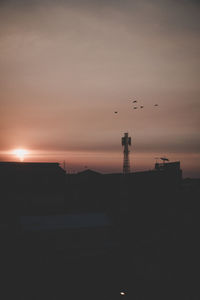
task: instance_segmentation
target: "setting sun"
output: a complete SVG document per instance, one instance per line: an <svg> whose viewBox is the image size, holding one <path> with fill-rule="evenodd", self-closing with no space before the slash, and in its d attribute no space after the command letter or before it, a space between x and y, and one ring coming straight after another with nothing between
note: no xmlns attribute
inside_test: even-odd
<svg viewBox="0 0 200 300"><path fill-rule="evenodd" d="M24 149L15 149L13 152L14 155L18 158L19 158L19 159L21 162L24 161L24 157L28 154L28 151Z"/></svg>

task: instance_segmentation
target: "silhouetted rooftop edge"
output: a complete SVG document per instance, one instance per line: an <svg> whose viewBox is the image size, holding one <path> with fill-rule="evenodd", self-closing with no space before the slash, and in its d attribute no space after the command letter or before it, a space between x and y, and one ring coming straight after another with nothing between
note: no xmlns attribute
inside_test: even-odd
<svg viewBox="0 0 200 300"><path fill-rule="evenodd" d="M93 175L91 176L96 175L102 175L102 173L89 169L82 171L77 173L77 175Z"/></svg>
<svg viewBox="0 0 200 300"><path fill-rule="evenodd" d="M59 163L57 162L0 162L0 167L1 165L4 166L10 166L12 165L15 166L13 165L18 166L29 166L27 165L34 166L59 166Z"/></svg>

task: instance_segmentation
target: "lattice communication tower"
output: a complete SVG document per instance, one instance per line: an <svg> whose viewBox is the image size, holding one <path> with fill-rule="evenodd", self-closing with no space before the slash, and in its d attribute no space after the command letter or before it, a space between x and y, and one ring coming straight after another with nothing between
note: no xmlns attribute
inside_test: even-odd
<svg viewBox="0 0 200 300"><path fill-rule="evenodd" d="M131 137L128 137L128 133L124 133L124 137L122 137L122 145L124 148L124 152L123 150L124 155L123 166L123 174L127 174L130 173L130 167L129 152L130 154L129 146L131 146Z"/></svg>

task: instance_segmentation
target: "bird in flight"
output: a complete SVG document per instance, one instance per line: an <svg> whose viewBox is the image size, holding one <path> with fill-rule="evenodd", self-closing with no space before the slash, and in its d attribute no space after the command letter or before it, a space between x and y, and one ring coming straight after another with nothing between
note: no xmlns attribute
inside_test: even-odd
<svg viewBox="0 0 200 300"><path fill-rule="evenodd" d="M131 103L137 103L137 100L135 100Z"/></svg>
<svg viewBox="0 0 200 300"><path fill-rule="evenodd" d="M134 107L134 109L137 109L137 107Z"/></svg>
<svg viewBox="0 0 200 300"><path fill-rule="evenodd" d="M113 112L116 114L119 112L117 111Z"/></svg>
<svg viewBox="0 0 200 300"><path fill-rule="evenodd" d="M158 104L154 104L154 106L158 106Z"/></svg>
<svg viewBox="0 0 200 300"><path fill-rule="evenodd" d="M140 106L141 110L144 106L142 106L144 105Z"/></svg>

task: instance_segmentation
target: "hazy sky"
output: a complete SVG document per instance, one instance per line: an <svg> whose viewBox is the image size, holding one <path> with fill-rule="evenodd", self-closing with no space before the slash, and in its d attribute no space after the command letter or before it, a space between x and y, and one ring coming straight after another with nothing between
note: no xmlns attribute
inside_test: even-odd
<svg viewBox="0 0 200 300"><path fill-rule="evenodd" d="M185 0L141 0L131 1L121 0L55 1L41 0L17 1L0 1L0 155L2 160L13 160L17 158L8 153L16 148L27 148L30 152L27 161L65 161L68 169L82 170L85 166L104 172L122 171L122 154L121 137L125 131L132 137L131 160L132 170L143 170L153 168L155 156L165 156L172 160L180 160L184 176L200 176L200 80L200 6L199 1ZM133 110L132 100L137 99L139 104L144 105L143 109ZM153 107L156 102L159 107Z"/></svg>

